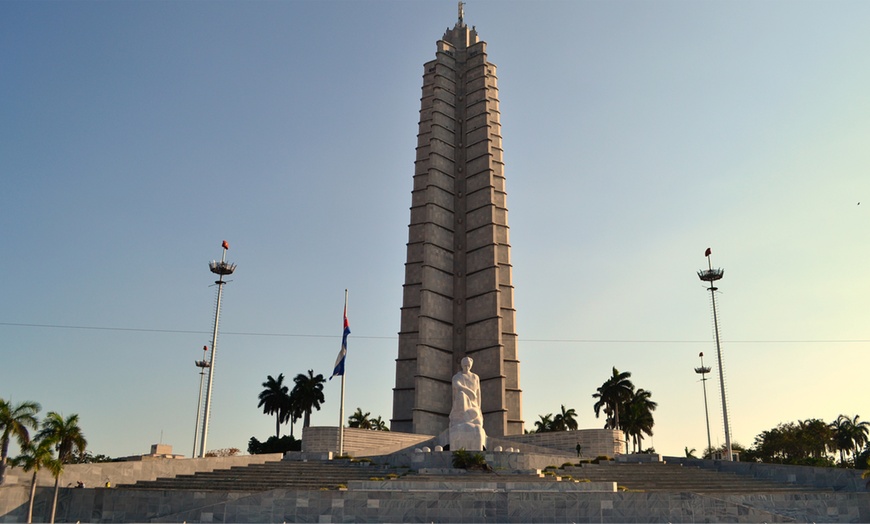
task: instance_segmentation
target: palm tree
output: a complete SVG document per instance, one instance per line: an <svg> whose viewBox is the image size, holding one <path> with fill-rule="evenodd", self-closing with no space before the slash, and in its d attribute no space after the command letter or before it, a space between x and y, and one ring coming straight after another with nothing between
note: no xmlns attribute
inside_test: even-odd
<svg viewBox="0 0 870 524"><path fill-rule="evenodd" d="M619 417L619 407L630 398L631 394L635 387L628 378L632 376L630 372L624 372L620 373L614 366L612 372L612 376L605 381L597 390L593 397L598 399L594 406L596 418L598 418L602 408L605 408L605 414L609 412L613 414L613 420L606 424L604 428L617 429L621 428Z"/></svg>
<svg viewBox="0 0 870 524"><path fill-rule="evenodd" d="M854 446L853 451L853 455L856 459L860 453L860 449L868 443L868 435L870 435L870 422L865 421L859 422L859 416L855 415L852 419L853 433L853 442Z"/></svg>
<svg viewBox="0 0 870 524"><path fill-rule="evenodd" d="M861 447L868 443L868 433L870 433L870 424L866 421L858 422L859 416L857 415L851 418L841 414L830 426L833 433L834 446L840 453L840 459L841 463L845 463L845 454L850 454L857 460Z"/></svg>
<svg viewBox="0 0 870 524"><path fill-rule="evenodd" d="M841 465L845 463L845 451L852 451L851 427L851 420L846 416L841 414L835 421L830 424L833 435L833 446L835 450L839 452Z"/></svg>
<svg viewBox="0 0 870 524"><path fill-rule="evenodd" d="M535 422L536 433L541 433L553 431L553 414L552 413L545 415L539 415L540 420Z"/></svg>
<svg viewBox="0 0 870 524"><path fill-rule="evenodd" d="M308 376L300 373L294 379L295 385L291 394L296 398L298 408L304 415L303 428L310 427L310 416L313 409L320 410L321 404L325 402L323 391L325 380L322 374L314 375L312 370L308 370Z"/></svg>
<svg viewBox="0 0 870 524"><path fill-rule="evenodd" d="M290 391L288 405L290 421L290 436L293 437L295 424L304 414L300 401L298 392L295 387Z"/></svg>
<svg viewBox="0 0 870 524"><path fill-rule="evenodd" d="M371 429L378 431L390 431L386 424L384 420L383 421L380 415L374 419L371 419Z"/></svg>
<svg viewBox="0 0 870 524"><path fill-rule="evenodd" d="M36 437L40 440L45 441L49 446L53 446L58 453L57 460L59 464L57 470L52 472L55 478L53 503L50 522L54 524L59 488L59 476L62 472L64 463L68 463L75 449L82 454L86 448L87 442L78 424L79 420L77 413L64 418L61 414L54 412L49 412L42 423L42 428Z"/></svg>
<svg viewBox="0 0 870 524"><path fill-rule="evenodd" d="M370 412L363 413L359 407L358 407L354 413L348 418L348 427L354 428L367 429L372 429L372 422L369 418Z"/></svg>
<svg viewBox="0 0 870 524"><path fill-rule="evenodd" d="M43 440L38 442L29 441L21 447L21 454L10 461L15 467L21 467L23 471L28 472L33 471L28 507L27 524L31 523L35 496L37 475L40 469L44 468L50 471L52 475L59 476L62 466L59 461L54 458L52 448L49 442Z"/></svg>
<svg viewBox="0 0 870 524"><path fill-rule="evenodd" d="M42 408L37 402L27 401L14 405L9 401L0 398L0 446L0 485L5 484L8 453L10 441L14 436L20 447L22 448L30 441L28 428L37 429L39 424L36 415Z"/></svg>
<svg viewBox="0 0 870 524"><path fill-rule="evenodd" d="M573 407L566 410L565 405L561 405L561 413L557 414L554 420L554 426L557 419L561 430L578 430L578 423L576 419L577 415L576 411Z"/></svg>
<svg viewBox="0 0 870 524"><path fill-rule="evenodd" d="M622 429L632 438L636 452L640 452L642 445L643 434L653 435L652 428L654 424L652 413L657 407L657 403L651 400L651 392L641 388L632 392L630 397L623 407L625 413L622 422Z"/></svg>
<svg viewBox="0 0 870 524"><path fill-rule="evenodd" d="M291 418L291 399L289 393L289 387L283 384L284 378L284 374L279 374L278 378L274 379L271 375L267 375L267 381L261 384L265 388L258 396L259 400L258 407L263 407L263 414L276 415L276 438L280 438L280 424L285 423Z"/></svg>

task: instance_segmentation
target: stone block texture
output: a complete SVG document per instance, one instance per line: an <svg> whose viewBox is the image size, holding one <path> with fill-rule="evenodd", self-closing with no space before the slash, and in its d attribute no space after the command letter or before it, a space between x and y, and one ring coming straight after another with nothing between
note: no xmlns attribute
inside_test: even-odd
<svg viewBox="0 0 870 524"><path fill-rule="evenodd" d="M460 21L438 41L435 60L425 63L412 197L391 430L403 432L436 435L447 429L451 402L451 380L466 355L474 360L473 371L480 377L485 433L494 437L523 433L513 287L496 66L487 61L485 42L480 41L476 31Z"/></svg>

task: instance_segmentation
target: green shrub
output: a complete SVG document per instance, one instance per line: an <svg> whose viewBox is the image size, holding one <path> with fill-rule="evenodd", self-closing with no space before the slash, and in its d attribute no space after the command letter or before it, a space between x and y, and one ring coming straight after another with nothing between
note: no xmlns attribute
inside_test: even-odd
<svg viewBox="0 0 870 524"><path fill-rule="evenodd" d="M258 454L283 453L290 451L301 451L301 441L288 435L280 438L273 436L269 437L265 442L261 442L254 437L251 437L248 444L248 453L252 455Z"/></svg>
<svg viewBox="0 0 870 524"><path fill-rule="evenodd" d="M599 464L603 461L610 461L614 460L614 459L605 455L601 455L590 461L594 464Z"/></svg>
<svg viewBox="0 0 870 524"><path fill-rule="evenodd" d="M460 449L453 452L452 464L454 468L462 469L483 470L488 470L489 468L486 462L484 455L479 453L470 453L464 449Z"/></svg>
<svg viewBox="0 0 870 524"><path fill-rule="evenodd" d="M573 463L569 462L564 462L560 467L560 469L564 469L568 467L573 467L574 465Z"/></svg>

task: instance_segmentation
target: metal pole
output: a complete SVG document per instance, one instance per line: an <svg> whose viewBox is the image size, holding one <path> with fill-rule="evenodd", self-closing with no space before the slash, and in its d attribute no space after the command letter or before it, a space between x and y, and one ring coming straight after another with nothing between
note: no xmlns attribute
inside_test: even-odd
<svg viewBox="0 0 870 524"><path fill-rule="evenodd" d="M199 432L199 416L201 411L202 399L202 393L204 377L205 372L203 368L200 372L200 380L199 393L196 416L196 422L193 449L191 457L196 457L197 448Z"/></svg>
<svg viewBox="0 0 870 524"><path fill-rule="evenodd" d="M222 258L220 263L210 263L210 270L214 273L219 275L219 280L214 283L218 285L218 290L213 333L208 378L202 422L203 428L199 453L200 458L205 456L208 430L208 424L210 413L211 395L214 373L214 363L216 356L217 343L222 296L222 290L224 283L223 276L232 274L235 269L235 265L226 263L226 255L228 248L228 244L225 240L222 245L223 249Z"/></svg>
<svg viewBox="0 0 870 524"><path fill-rule="evenodd" d="M197 409L195 420L195 432L193 448L191 456L194 459L197 455L197 447L199 436L199 423L202 406L203 387L205 371L205 367L207 367L207 362L204 354L204 358L202 361L198 361L194 364L200 369L200 380ZM203 350L207 352L208 348L204 345Z"/></svg>
<svg viewBox="0 0 870 524"><path fill-rule="evenodd" d="M223 283L222 276L218 282L218 293L212 341L212 352L209 361L209 369L206 393L205 407L203 413L203 427L200 448L200 457L204 457L206 448L208 429L208 423L210 414L211 392L213 383L214 363L216 355L218 331L222 294Z"/></svg>
<svg viewBox="0 0 870 524"><path fill-rule="evenodd" d="M706 373L709 372L709 368L705 368L703 361L703 353L700 354L701 360L701 368L702 382L704 398L705 414L706 426L708 442L708 449L712 454L711 434L710 429L709 416L707 396L706 387Z"/></svg>
<svg viewBox="0 0 870 524"><path fill-rule="evenodd" d="M723 363L722 362L722 357L718 324L718 317L716 308L715 295L716 288L711 284L710 288L713 312L718 364L722 403L724 428L725 432L725 460L732 461L732 449L725 388ZM712 265L708 257L708 265L712 271Z"/></svg>
<svg viewBox="0 0 870 524"><path fill-rule="evenodd" d="M340 409L339 432L339 457L344 455L343 449L344 437L344 414L345 392L345 379L347 367L347 355L345 354L344 358L345 360L344 371L341 376L341 392ZM342 322L344 323L344 318L346 319L348 299L348 291L346 288L345 292L344 315ZM344 325L342 323L342 330L344 330Z"/></svg>

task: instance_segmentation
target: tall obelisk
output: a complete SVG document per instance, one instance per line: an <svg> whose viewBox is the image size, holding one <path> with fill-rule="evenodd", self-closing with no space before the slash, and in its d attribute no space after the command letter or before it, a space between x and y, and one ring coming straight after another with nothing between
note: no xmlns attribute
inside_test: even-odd
<svg viewBox="0 0 870 524"><path fill-rule="evenodd" d="M485 431L489 437L523 433L523 426L506 197L496 69L487 59L486 45L464 21L463 5L460 1L458 22L437 43L436 59L425 64L413 187L391 430L436 435L447 429L452 397L451 378L459 370L462 357L471 357L480 380Z"/></svg>

